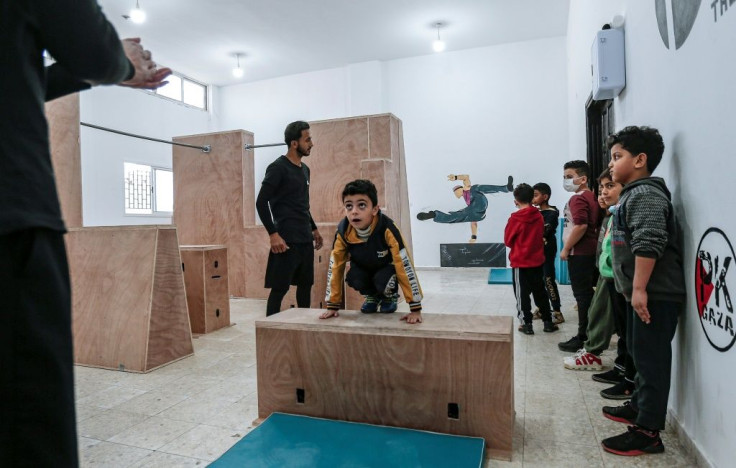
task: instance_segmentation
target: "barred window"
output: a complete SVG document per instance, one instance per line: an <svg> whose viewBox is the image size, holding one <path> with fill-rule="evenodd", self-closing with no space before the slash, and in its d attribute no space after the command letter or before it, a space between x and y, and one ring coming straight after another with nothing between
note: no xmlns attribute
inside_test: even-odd
<svg viewBox="0 0 736 468"><path fill-rule="evenodd" d="M126 162L124 166L124 194L125 214L140 215L164 214L168 215L173 212L173 172L169 169L161 168Z"/></svg>

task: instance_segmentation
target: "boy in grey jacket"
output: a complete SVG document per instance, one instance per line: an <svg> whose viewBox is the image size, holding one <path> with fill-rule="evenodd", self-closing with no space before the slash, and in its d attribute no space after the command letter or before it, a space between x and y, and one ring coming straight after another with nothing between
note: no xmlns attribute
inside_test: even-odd
<svg viewBox="0 0 736 468"><path fill-rule="evenodd" d="M626 297L629 318L627 325L627 342L637 370L635 391L630 402L618 407L603 407L603 415L611 420L633 424L626 433L601 441L605 451L628 456L663 452L664 448L658 432L665 427L671 368L671 344L677 325L678 315L685 303L685 288L682 257L676 221L668 190L663 179L650 176L661 160L664 149L662 137L655 128L630 126L609 137L607 144L611 154L610 170L613 180L624 185L619 202L614 209L612 232L612 260L616 289Z"/></svg>

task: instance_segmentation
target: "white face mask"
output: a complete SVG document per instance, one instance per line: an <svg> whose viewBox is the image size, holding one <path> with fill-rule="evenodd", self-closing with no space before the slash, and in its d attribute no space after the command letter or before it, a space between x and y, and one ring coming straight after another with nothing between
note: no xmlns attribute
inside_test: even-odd
<svg viewBox="0 0 736 468"><path fill-rule="evenodd" d="M575 178L571 178L569 179L563 179L563 187L565 191L570 192L577 192L581 185L582 184L575 184L574 182Z"/></svg>

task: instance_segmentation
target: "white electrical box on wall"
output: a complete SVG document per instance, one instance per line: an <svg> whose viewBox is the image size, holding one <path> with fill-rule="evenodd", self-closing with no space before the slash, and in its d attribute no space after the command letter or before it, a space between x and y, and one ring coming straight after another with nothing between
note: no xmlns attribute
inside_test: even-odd
<svg viewBox="0 0 736 468"><path fill-rule="evenodd" d="M594 100L601 100L612 99L618 96L626 85L625 69L624 33L622 29L605 29L597 33L591 49L592 67L592 96Z"/></svg>

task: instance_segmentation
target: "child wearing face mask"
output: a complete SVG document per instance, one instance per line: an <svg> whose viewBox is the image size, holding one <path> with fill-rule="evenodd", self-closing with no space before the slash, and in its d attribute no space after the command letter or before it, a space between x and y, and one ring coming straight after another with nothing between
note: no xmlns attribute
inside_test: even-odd
<svg viewBox="0 0 736 468"><path fill-rule="evenodd" d="M612 387L601 391L601 397L620 400L630 398L634 389L633 379L636 372L631 357L628 352L626 340L626 304L624 296L616 291L614 282L611 250L612 252L611 219L609 210L618 203L622 185L613 181L609 170L607 167L598 178L599 188L599 204L606 214L602 224L597 255L597 263L600 275L589 312L589 322L587 332L588 339L576 354L563 360L565 368L575 370L599 370L603 368L600 356L603 351L608 348L614 329L619 336L617 357L612 370L591 376L595 381L616 384Z"/></svg>
<svg viewBox="0 0 736 468"><path fill-rule="evenodd" d="M588 186L590 171L588 163L579 159L565 163L563 170L563 187L566 191L575 193L565 205L564 212L563 247L560 253L560 258L567 261L571 287L577 304L579 321L577 334L567 341L558 344L560 351L575 352L582 348L587 338L588 312L594 293L593 285L597 270L595 263L599 226L599 207L595 196Z"/></svg>

